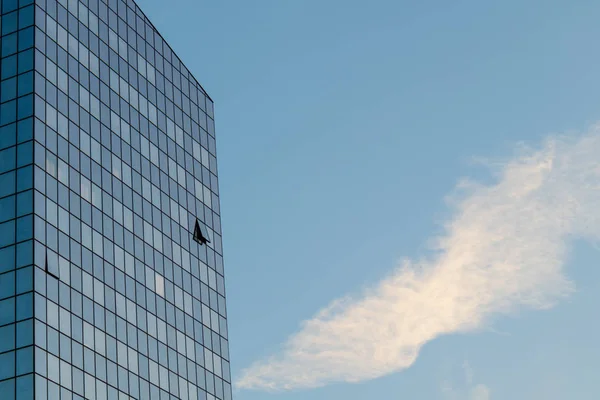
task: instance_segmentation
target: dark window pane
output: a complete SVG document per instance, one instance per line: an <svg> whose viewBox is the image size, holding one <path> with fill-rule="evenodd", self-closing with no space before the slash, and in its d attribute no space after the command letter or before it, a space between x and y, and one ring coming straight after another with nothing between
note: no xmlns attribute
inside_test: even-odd
<svg viewBox="0 0 600 400"><path fill-rule="evenodd" d="M17 96L17 77L5 80L0 83L0 102L5 102L9 100L15 99Z"/></svg>
<svg viewBox="0 0 600 400"><path fill-rule="evenodd" d="M5 351L13 350L15 346L15 324L10 324L0 328L0 353L7 352Z"/></svg>
<svg viewBox="0 0 600 400"><path fill-rule="evenodd" d="M33 49L29 49L18 54L18 72L21 73L32 70L33 68L34 53Z"/></svg>
<svg viewBox="0 0 600 400"><path fill-rule="evenodd" d="M10 170L15 169L16 165L16 147L12 147L7 149L0 151L0 174Z"/></svg>
<svg viewBox="0 0 600 400"><path fill-rule="evenodd" d="M18 192L29 189L33 187L33 168L31 165L27 167L21 168L17 171L17 186L16 190Z"/></svg>
<svg viewBox="0 0 600 400"><path fill-rule="evenodd" d="M2 7L2 13L8 13L8 12L16 10L18 6L18 4L17 0L3 0L2 4L1 2L0 4Z"/></svg>
<svg viewBox="0 0 600 400"><path fill-rule="evenodd" d="M20 347L33 344L33 319L29 319L16 324L16 346Z"/></svg>
<svg viewBox="0 0 600 400"><path fill-rule="evenodd" d="M5 148L10 147L16 144L16 130L17 124L10 124L0 128L0 150Z"/></svg>
<svg viewBox="0 0 600 400"><path fill-rule="evenodd" d="M15 352L7 352L9 353L0 354L0 380L15 376Z"/></svg>
<svg viewBox="0 0 600 400"><path fill-rule="evenodd" d="M15 269L15 247L13 246L0 249L0 273L10 270ZM0 319L1 317L1 310L0 312Z"/></svg>
<svg viewBox="0 0 600 400"><path fill-rule="evenodd" d="M11 399L15 398L15 379L11 379L4 381L0 382L0 393L7 397L5 398Z"/></svg>
<svg viewBox="0 0 600 400"><path fill-rule="evenodd" d="M17 168L33 163L33 140L28 142L24 143L17 146Z"/></svg>
<svg viewBox="0 0 600 400"><path fill-rule="evenodd" d="M16 351L16 374L19 375L25 374L33 372L33 347L32 346L23 348Z"/></svg>
<svg viewBox="0 0 600 400"><path fill-rule="evenodd" d="M19 294L27 292L33 290L33 267L20 268L22 269L17 270L16 277L17 278L16 282L16 293Z"/></svg>
<svg viewBox="0 0 600 400"><path fill-rule="evenodd" d="M7 35L7 34L15 32L18 28L18 14L17 12L14 12L7 14L2 17L2 35Z"/></svg>
<svg viewBox="0 0 600 400"><path fill-rule="evenodd" d="M1 53L2 57L5 57L13 54L17 52L17 37L18 37L17 33L13 33L11 34L3 37L1 41Z"/></svg>
<svg viewBox="0 0 600 400"><path fill-rule="evenodd" d="M16 388L17 400L33 400L34 398L33 394L34 386L34 374L29 374L27 375L18 377L16 380Z"/></svg>
<svg viewBox="0 0 600 400"><path fill-rule="evenodd" d="M18 99L17 119L23 119L28 117L33 116L33 104L34 98L32 94L25 96Z"/></svg>
<svg viewBox="0 0 600 400"><path fill-rule="evenodd" d="M34 6L27 6L29 7L21 8L19 11L19 29L21 29L31 25L33 25L34 19Z"/></svg>
<svg viewBox="0 0 600 400"><path fill-rule="evenodd" d="M8 298L15 295L15 272L7 272L9 273L0 274L0 299ZM1 338L0 341L1 343Z"/></svg>
<svg viewBox="0 0 600 400"><path fill-rule="evenodd" d="M16 121L17 113L17 100L12 100L14 101L7 102L0 105L0 125L5 125ZM2 160L2 156L0 153L0 161Z"/></svg>
<svg viewBox="0 0 600 400"><path fill-rule="evenodd" d="M28 191L17 194L16 208L17 208L16 213L17 217L33 212L33 190L28 190Z"/></svg>
<svg viewBox="0 0 600 400"><path fill-rule="evenodd" d="M16 320L20 320L27 319L33 317L33 293L31 292L26 294L18 296L16 304Z"/></svg>
<svg viewBox="0 0 600 400"><path fill-rule="evenodd" d="M8 57L2 59L0 71L1 71L1 79L6 79L16 75L17 73L17 55L12 56Z"/></svg>
<svg viewBox="0 0 600 400"><path fill-rule="evenodd" d="M33 215L31 214L24 217L17 219L17 223L16 242L21 242L33 238ZM20 253L21 252L18 248L17 252ZM21 258L18 253L17 258Z"/></svg>
<svg viewBox="0 0 600 400"><path fill-rule="evenodd" d="M0 247L4 247L15 242L15 221L13 220L0 224Z"/></svg>
<svg viewBox="0 0 600 400"><path fill-rule="evenodd" d="M32 240L20 243L16 247L17 253L16 262L16 266L19 267L25 266L33 264L33 242Z"/></svg>
<svg viewBox="0 0 600 400"><path fill-rule="evenodd" d="M33 88L34 74L31 70L30 72L25 73L18 76L18 96L21 96L33 92Z"/></svg>
<svg viewBox="0 0 600 400"><path fill-rule="evenodd" d="M16 184L16 175L14 171L0 175L0 197L3 197L9 194L13 194L15 190Z"/></svg>
<svg viewBox="0 0 600 400"><path fill-rule="evenodd" d="M33 47L34 41L34 28L35 27L31 26L18 32L18 50L21 51Z"/></svg>
<svg viewBox="0 0 600 400"><path fill-rule="evenodd" d="M20 143L29 140L33 139L33 118L29 118L24 120L19 121L17 125L17 141Z"/></svg>
<svg viewBox="0 0 600 400"><path fill-rule="evenodd" d="M15 322L15 297L11 298L0 301L0 326ZM2 364L0 361L0 365Z"/></svg>
<svg viewBox="0 0 600 400"><path fill-rule="evenodd" d="M4 222L15 217L16 207L16 196L11 196L0 199L0 223Z"/></svg>

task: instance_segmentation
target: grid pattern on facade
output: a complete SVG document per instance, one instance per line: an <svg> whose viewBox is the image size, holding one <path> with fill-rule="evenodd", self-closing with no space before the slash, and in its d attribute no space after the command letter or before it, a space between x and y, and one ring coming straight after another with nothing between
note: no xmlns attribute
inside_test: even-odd
<svg viewBox="0 0 600 400"><path fill-rule="evenodd" d="M33 399L34 366L33 305L33 213L33 120L34 10L33 1L2 1L0 3L0 394L1 398L25 400Z"/></svg>
<svg viewBox="0 0 600 400"><path fill-rule="evenodd" d="M33 386L36 399L231 399L230 375L212 101L132 0L99 0L2 0L2 82L0 130L0 261L0 288L0 308L14 310L0 321L0 388L20 393L18 399L33 398ZM192 238L197 219L209 240L203 245Z"/></svg>

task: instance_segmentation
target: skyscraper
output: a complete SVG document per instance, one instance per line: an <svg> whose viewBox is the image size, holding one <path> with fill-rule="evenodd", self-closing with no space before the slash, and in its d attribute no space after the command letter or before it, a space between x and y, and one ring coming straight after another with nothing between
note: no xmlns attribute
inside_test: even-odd
<svg viewBox="0 0 600 400"><path fill-rule="evenodd" d="M143 399L231 399L230 375L213 113L213 102L133 0L0 0L0 399L100 400Z"/></svg>

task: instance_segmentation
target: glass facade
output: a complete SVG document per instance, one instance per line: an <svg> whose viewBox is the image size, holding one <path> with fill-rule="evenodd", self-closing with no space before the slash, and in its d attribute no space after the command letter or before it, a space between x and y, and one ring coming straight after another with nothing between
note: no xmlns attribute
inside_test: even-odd
<svg viewBox="0 0 600 400"><path fill-rule="evenodd" d="M98 399L151 399L230 400L231 390L219 202L212 101L132 0L0 0L0 399Z"/></svg>

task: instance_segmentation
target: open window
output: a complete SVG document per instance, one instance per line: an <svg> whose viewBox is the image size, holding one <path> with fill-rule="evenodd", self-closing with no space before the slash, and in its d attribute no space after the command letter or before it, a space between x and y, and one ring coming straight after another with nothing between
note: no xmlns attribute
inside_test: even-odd
<svg viewBox="0 0 600 400"><path fill-rule="evenodd" d="M58 280L59 278L58 273L59 275L58 263L48 262L48 255L46 255L45 264L45 272L51 276Z"/></svg>
<svg viewBox="0 0 600 400"><path fill-rule="evenodd" d="M193 235L194 240L202 245L209 243L210 243L209 236L208 232L204 224L200 223L198 219L196 219Z"/></svg>

